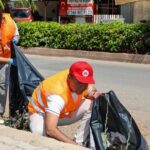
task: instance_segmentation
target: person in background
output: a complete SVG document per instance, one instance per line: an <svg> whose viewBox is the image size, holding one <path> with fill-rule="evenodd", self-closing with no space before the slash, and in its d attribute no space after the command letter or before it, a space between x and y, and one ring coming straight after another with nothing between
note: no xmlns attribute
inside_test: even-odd
<svg viewBox="0 0 150 150"><path fill-rule="evenodd" d="M93 68L88 62L84 61L77 61L71 65L69 69L60 72L54 75L49 77L42 82L34 91L31 99L28 104L29 118L29 125L31 132L56 139L64 142L74 144L83 145L86 140L90 130L90 126L89 125L90 121L93 102L100 94L92 84L95 83L93 75ZM81 119L80 127L76 131L76 133L73 140L59 130L58 126L71 124L76 122Z"/></svg>
<svg viewBox="0 0 150 150"><path fill-rule="evenodd" d="M4 114L6 102L7 88L9 77L9 68L10 64L13 65L15 65L15 60L11 58L11 46L12 42L15 44L17 44L19 40L19 34L17 26L13 19L11 18L10 14L6 13L0 13L0 124L2 124L4 122L2 118L3 114Z"/></svg>

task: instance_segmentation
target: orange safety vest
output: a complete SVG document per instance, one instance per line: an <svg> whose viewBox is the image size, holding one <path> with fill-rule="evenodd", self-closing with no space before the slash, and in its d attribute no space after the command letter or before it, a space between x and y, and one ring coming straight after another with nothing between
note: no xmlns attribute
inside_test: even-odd
<svg viewBox="0 0 150 150"><path fill-rule="evenodd" d="M2 16L2 21L0 31L1 29L0 33L1 31L0 47L1 45L0 50L0 57L10 58L11 56L11 40L13 39L15 31L15 27L14 22L11 17L10 14L6 13L3 13Z"/></svg>
<svg viewBox="0 0 150 150"><path fill-rule="evenodd" d="M61 96L63 99L65 103L65 105L63 109L60 114L60 118L62 118L67 117L67 118L72 116L79 106L84 96L87 91L86 89L82 94L78 95L76 100L74 101L72 97L71 92L68 86L67 81L67 77L69 73L68 69L63 71L57 74L50 77L42 82L42 84L35 89L32 96L32 100L30 101L28 105L28 109L30 113L43 112L45 112L45 108L48 106L47 103L47 96L51 94L55 94Z"/></svg>

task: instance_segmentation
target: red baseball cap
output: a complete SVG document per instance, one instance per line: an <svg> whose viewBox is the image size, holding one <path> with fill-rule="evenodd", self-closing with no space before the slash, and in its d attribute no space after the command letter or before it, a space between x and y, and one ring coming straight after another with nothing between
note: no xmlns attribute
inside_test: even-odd
<svg viewBox="0 0 150 150"><path fill-rule="evenodd" d="M82 83L95 84L95 82L93 78L93 69L91 65L85 61L78 61L74 63L73 63L70 68L69 70L70 74L74 75L77 80Z"/></svg>

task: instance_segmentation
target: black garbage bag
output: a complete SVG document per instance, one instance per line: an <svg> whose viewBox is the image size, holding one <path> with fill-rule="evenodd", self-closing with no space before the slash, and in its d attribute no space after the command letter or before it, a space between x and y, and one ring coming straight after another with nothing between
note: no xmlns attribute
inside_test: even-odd
<svg viewBox="0 0 150 150"><path fill-rule="evenodd" d="M102 95L94 102L90 124L91 129L90 136L92 140L90 140L89 145L88 147L94 150L148 150L148 148L147 144L145 140L141 134L134 120L130 114L125 107L121 104L119 100L113 91L108 92Z"/></svg>
<svg viewBox="0 0 150 150"><path fill-rule="evenodd" d="M26 57L22 52L16 45L12 44L12 57L16 59L16 66L11 65L10 72L9 93L9 99L10 121L11 126L15 128L22 129L27 129L28 127L28 125L27 120L28 122L27 105L29 100L32 95L33 90L37 87L44 78L42 76L35 68Z"/></svg>

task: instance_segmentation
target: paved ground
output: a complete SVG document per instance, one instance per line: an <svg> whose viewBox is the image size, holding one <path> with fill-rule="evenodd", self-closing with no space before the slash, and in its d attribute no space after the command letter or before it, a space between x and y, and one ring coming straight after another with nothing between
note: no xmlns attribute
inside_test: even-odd
<svg viewBox="0 0 150 150"><path fill-rule="evenodd" d="M3 150L85 150L87 149L79 146L76 146L71 144L67 144L50 138L48 138L41 136L35 135L29 132L22 131L11 128L5 127L7 126L0 125L0 149Z"/></svg>

